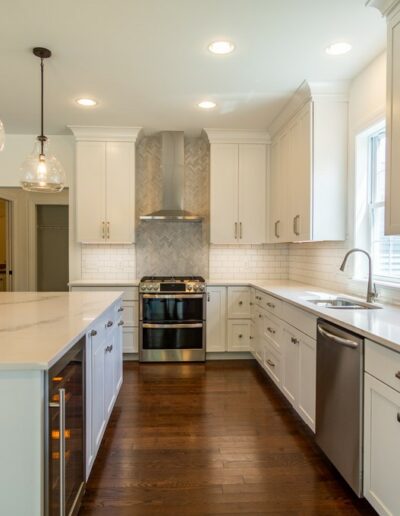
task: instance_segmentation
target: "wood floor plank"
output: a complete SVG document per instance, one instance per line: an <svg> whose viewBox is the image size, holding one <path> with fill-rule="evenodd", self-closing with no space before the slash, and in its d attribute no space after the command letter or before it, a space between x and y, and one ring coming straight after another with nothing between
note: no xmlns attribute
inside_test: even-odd
<svg viewBox="0 0 400 516"><path fill-rule="evenodd" d="M312 434L293 411L281 394L253 361L217 361L204 364L124 364L124 382L90 477L79 516L135 516L270 515L301 516L372 515L376 514L365 500L359 500L316 447Z"/></svg>

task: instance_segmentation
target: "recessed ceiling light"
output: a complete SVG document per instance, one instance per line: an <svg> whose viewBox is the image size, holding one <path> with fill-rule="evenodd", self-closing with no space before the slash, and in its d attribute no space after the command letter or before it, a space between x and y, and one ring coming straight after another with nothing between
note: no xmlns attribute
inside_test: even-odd
<svg viewBox="0 0 400 516"><path fill-rule="evenodd" d="M212 109L216 107L216 103L212 101L206 100L199 103L198 106L199 107L203 109Z"/></svg>
<svg viewBox="0 0 400 516"><path fill-rule="evenodd" d="M80 98L75 101L81 106L88 107L92 107L97 105L97 101L93 99L87 98Z"/></svg>
<svg viewBox="0 0 400 516"><path fill-rule="evenodd" d="M215 54L217 54L222 55L231 53L235 48L235 46L232 42L223 40L219 40L221 41L215 41L211 43L208 47L209 51Z"/></svg>
<svg viewBox="0 0 400 516"><path fill-rule="evenodd" d="M352 45L346 42L335 42L337 43L333 43L326 48L326 53L329 55L341 55L345 54L351 50L352 49Z"/></svg>

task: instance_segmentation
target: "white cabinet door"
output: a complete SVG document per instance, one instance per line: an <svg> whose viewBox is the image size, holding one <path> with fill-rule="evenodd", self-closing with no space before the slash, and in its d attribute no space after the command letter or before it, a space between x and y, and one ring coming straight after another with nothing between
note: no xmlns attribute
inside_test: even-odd
<svg viewBox="0 0 400 516"><path fill-rule="evenodd" d="M299 341L299 382L297 408L298 412L302 418L311 429L315 431L316 390L316 341L309 337L298 332L297 333L297 337Z"/></svg>
<svg viewBox="0 0 400 516"><path fill-rule="evenodd" d="M134 242L135 202L134 144L129 142L106 142L106 213L107 235L107 243L113 243L128 244Z"/></svg>
<svg viewBox="0 0 400 516"><path fill-rule="evenodd" d="M93 455L95 456L103 435L106 420L104 394L105 382L104 384L105 344L105 330L99 328L97 331L97 335L93 337L91 341L92 351L92 441Z"/></svg>
<svg viewBox="0 0 400 516"><path fill-rule="evenodd" d="M288 212L289 241L302 241L312 239L311 228L311 205L312 183L312 103L308 103L298 114L290 127L290 142L291 148L290 159L287 170L289 171L288 180L289 196Z"/></svg>
<svg viewBox="0 0 400 516"><path fill-rule="evenodd" d="M281 156L281 147L280 138L278 137L271 143L270 166L270 178L269 183L270 185L268 199L269 197L269 242L274 243L285 242L285 237L282 231L285 217L284 201L285 197L285 192L280 164Z"/></svg>
<svg viewBox="0 0 400 516"><path fill-rule="evenodd" d="M206 348L206 352L226 352L226 329L227 321L226 298L226 287L212 287L207 287L206 328L207 335Z"/></svg>
<svg viewBox="0 0 400 516"><path fill-rule="evenodd" d="M242 320L236 319L234 320L228 320L228 339L227 350L233 352L244 352L250 350L251 320Z"/></svg>
<svg viewBox="0 0 400 516"><path fill-rule="evenodd" d="M283 392L293 406L295 407L297 403L299 386L299 341L296 334L288 327L283 328L283 364L282 387Z"/></svg>
<svg viewBox="0 0 400 516"><path fill-rule="evenodd" d="M211 169L210 180L210 242L216 244L230 244L237 243L239 234L238 219L238 144L211 144L210 169Z"/></svg>
<svg viewBox="0 0 400 516"><path fill-rule="evenodd" d="M270 194L274 197L276 205L276 213L274 221L274 226L273 230L275 235L275 242L287 242L291 240L289 232L289 220L290 216L289 209L289 182L291 179L291 155L292 151L291 144L291 135L289 130L285 130L279 137L279 165L277 171L277 178L273 174L274 182L274 191Z"/></svg>
<svg viewBox="0 0 400 516"><path fill-rule="evenodd" d="M365 386L364 439L364 495L380 515L396 516L400 514L399 480L400 476L400 393L394 390L365 372Z"/></svg>
<svg viewBox="0 0 400 516"><path fill-rule="evenodd" d="M249 287L239 286L237 287L228 287L228 319L236 318L241 319L251 318L251 309L250 302L251 296Z"/></svg>
<svg viewBox="0 0 400 516"><path fill-rule="evenodd" d="M266 146L263 144L239 144L239 235L239 243L246 244L261 244L266 242L266 232L265 228L266 216Z"/></svg>
<svg viewBox="0 0 400 516"><path fill-rule="evenodd" d="M103 142L83 142L77 142L76 151L76 225L77 239L79 242L92 243L104 243L105 239L106 205L106 162L105 158L106 150L106 144Z"/></svg>
<svg viewBox="0 0 400 516"><path fill-rule="evenodd" d="M114 331L113 340L113 351L114 367L114 393L116 397L122 384L123 378L123 352L122 348L123 330L123 325L117 325Z"/></svg>

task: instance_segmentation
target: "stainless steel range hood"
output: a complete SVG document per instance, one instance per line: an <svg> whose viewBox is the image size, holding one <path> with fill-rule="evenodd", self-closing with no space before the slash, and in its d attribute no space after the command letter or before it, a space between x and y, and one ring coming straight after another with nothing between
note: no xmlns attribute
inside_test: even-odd
<svg viewBox="0 0 400 516"><path fill-rule="evenodd" d="M161 161L162 185L162 209L145 215L141 215L140 219L144 221L161 220L168 221L198 222L202 221L202 217L184 210L184 133L176 131L168 131L161 133L162 140Z"/></svg>

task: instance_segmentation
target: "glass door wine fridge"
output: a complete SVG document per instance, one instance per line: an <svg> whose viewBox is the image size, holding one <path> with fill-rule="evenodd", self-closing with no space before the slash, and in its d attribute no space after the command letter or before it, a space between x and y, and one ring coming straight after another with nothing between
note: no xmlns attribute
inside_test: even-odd
<svg viewBox="0 0 400 516"><path fill-rule="evenodd" d="M85 458L85 430L84 426L85 416L84 374L85 338L81 338L48 372L47 379L47 396L46 427L47 431L46 442L46 483L45 503L47 516L71 516L77 514L85 488L84 456Z"/></svg>

